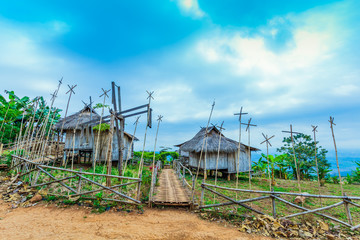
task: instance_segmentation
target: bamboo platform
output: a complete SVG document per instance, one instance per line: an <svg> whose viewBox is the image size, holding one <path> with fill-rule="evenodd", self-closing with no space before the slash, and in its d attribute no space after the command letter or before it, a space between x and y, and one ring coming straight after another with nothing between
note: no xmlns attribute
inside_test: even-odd
<svg viewBox="0 0 360 240"><path fill-rule="evenodd" d="M189 194L176 175L173 169L163 169L160 175L159 182L159 186L155 188L155 193L153 203L157 205L162 205L185 206L190 206L190 198Z"/></svg>

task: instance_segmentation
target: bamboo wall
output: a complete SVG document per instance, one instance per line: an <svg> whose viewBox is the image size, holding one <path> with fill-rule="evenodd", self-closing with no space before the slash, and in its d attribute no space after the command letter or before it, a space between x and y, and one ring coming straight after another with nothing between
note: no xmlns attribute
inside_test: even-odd
<svg viewBox="0 0 360 240"><path fill-rule="evenodd" d="M68 130L64 133L66 134L65 141L65 148L70 149L74 148L77 149L93 149L93 153L95 154L95 149L98 139L98 131L94 130L94 143L92 140L91 135L89 131L84 131L76 130L74 139L74 130ZM108 131L100 133L98 152L100 162L106 160L106 155L108 144ZM133 148L131 145L131 138L124 134L124 144L123 159L127 159L128 149L131 148L130 153L130 159L133 155ZM112 144L112 159L117 161L119 158L118 145L118 141L117 134L114 134ZM73 141L75 138L75 145L73 145Z"/></svg>
<svg viewBox="0 0 360 240"><path fill-rule="evenodd" d="M236 164L238 161L237 155L238 156L237 152L233 153L220 153L218 163L218 170L223 170L229 173L236 173ZM239 172L245 172L249 170L249 163L248 150L246 149L245 151L241 151L240 155L239 168ZM216 170L217 152L213 153L206 153L206 170ZM193 152L189 154L189 166L196 168L198 167L198 162L200 158L200 153L195 153ZM205 153L203 153L202 159L200 163L200 168L204 170L205 164Z"/></svg>

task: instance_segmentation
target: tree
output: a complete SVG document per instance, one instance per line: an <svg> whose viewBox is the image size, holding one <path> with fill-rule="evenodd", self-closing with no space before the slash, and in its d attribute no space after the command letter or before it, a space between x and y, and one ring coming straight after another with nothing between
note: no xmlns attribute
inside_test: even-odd
<svg viewBox="0 0 360 240"><path fill-rule="evenodd" d="M357 166L355 171L353 171L353 180L357 182L360 182L360 161L355 161L355 163L356 163L358 167Z"/></svg>
<svg viewBox="0 0 360 240"><path fill-rule="evenodd" d="M35 130L35 132L39 130L44 127L47 133L52 130L52 125L56 123L60 117L60 109L50 108L46 103L42 96L31 100L27 96L20 98L12 91L5 91L8 95L8 101L4 96L0 94L0 142L5 144L14 142L19 134L22 121L23 123L23 130L22 135L27 127L31 131ZM44 119L48 117L49 116L46 126L42 124L45 123ZM35 116L33 124L31 126L33 116Z"/></svg>
<svg viewBox="0 0 360 240"><path fill-rule="evenodd" d="M293 136L294 142L295 155L296 155L300 178L301 179L307 179L316 178L317 174L316 172L315 153L315 143L310 135L298 134ZM283 139L284 146L283 146L276 151L285 154L284 161L286 162L287 168L291 171L294 178L297 176L296 171L293 154L293 150L292 146L291 137L287 137ZM331 165L326 158L326 154L328 151L320 146L318 141L316 142L317 148L317 159L320 179L322 179L331 171L330 169Z"/></svg>

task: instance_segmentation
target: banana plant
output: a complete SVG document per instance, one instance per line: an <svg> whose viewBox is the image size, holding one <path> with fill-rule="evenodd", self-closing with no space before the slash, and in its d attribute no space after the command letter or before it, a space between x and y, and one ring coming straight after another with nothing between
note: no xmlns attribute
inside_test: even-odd
<svg viewBox="0 0 360 240"><path fill-rule="evenodd" d="M284 177L285 179L287 178L287 174L286 169L288 167L286 161L285 162L286 154L278 155L270 155L266 156L265 154L262 154L262 156L259 160L258 162L260 162L263 164L262 167L265 167L265 172L268 172L267 162L267 158L269 161L269 165L272 185L275 185L276 183L275 178L276 173L278 173L278 177L277 175L276 177L280 178Z"/></svg>

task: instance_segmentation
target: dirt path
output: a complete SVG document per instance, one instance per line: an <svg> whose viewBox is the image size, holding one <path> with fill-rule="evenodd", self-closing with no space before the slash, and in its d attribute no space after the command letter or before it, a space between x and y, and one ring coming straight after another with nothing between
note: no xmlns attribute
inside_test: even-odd
<svg viewBox="0 0 360 240"><path fill-rule="evenodd" d="M88 210L81 208L74 207L68 208L59 208L53 205L47 205L43 204L29 208L23 208L11 209L8 204L0 200L0 237L2 240L31 239L74 239L78 240L85 239L87 240L92 239L271 239L242 233L232 227L226 227L216 223L211 223L200 219L196 214L180 209L146 209L144 214L120 212L108 212L101 214L93 214Z"/></svg>

